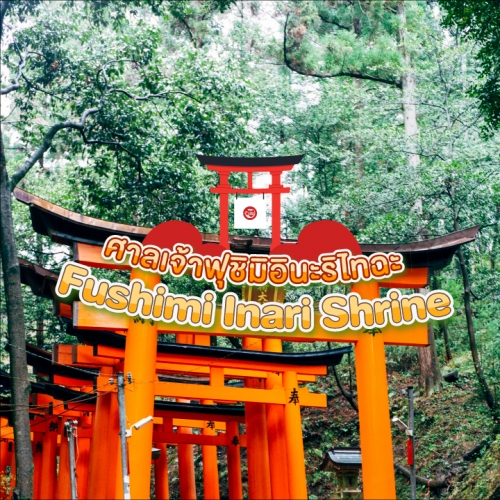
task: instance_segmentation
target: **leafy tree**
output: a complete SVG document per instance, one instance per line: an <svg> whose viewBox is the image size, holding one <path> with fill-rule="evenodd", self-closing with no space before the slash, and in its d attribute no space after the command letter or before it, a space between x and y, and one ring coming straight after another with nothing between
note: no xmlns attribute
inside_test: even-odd
<svg viewBox="0 0 500 500"><path fill-rule="evenodd" d="M443 20L443 25L456 31L462 39L475 41L479 45L478 58L481 64L479 75L479 81L472 87L471 91L479 100L479 107L485 117L487 124L493 128L500 128L500 2L496 0L492 1L484 0L439 0L440 5L444 7L446 14Z"/></svg>

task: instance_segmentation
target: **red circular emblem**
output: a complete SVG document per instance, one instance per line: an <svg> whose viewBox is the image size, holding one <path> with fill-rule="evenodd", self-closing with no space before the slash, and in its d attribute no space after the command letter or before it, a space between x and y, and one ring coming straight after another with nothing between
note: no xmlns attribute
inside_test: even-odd
<svg viewBox="0 0 500 500"><path fill-rule="evenodd" d="M251 206L247 206L243 211L243 216L248 220L252 220L256 218L257 216L257 209Z"/></svg>

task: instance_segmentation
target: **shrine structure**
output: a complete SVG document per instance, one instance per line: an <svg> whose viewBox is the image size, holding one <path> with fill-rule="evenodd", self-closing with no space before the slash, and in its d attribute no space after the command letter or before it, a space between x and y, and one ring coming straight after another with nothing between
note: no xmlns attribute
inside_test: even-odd
<svg viewBox="0 0 500 500"><path fill-rule="evenodd" d="M299 354L282 353L282 341L304 342L321 341L354 345L359 409L364 498L396 498L384 348L385 344L424 346L429 343L426 323L397 326L389 324L379 332L358 330L328 331L316 320L310 332L296 330L271 334L250 329L230 329L217 322L207 328L173 322L145 320L92 307L73 294L65 299L56 293L57 275L37 265L20 260L21 278L34 294L54 300L54 311L67 325L67 333L77 338L78 344L54 344L51 353L27 344L28 362L36 371L37 382L33 381L30 408L35 469L35 498L72 498L69 452L64 422L76 422L79 457L76 466L78 498L104 499L128 496L124 488L117 391L118 374L125 374L124 390L127 426L127 464L131 498L149 498L151 487L151 463L154 458L155 499L170 498L166 445L176 446L181 499L197 498L193 445L201 445L204 499L220 498L218 447L226 448L228 475L228 498L244 498L240 447L246 448L248 498L307 499L307 491L300 411L301 406L326 407L326 395L311 393L304 385L327 373L327 367L338 364L351 347ZM203 234L187 223L171 220L152 229L98 220L68 211L17 188L13 195L29 207L34 230L57 243L72 247L74 261L89 267L130 271L130 281L140 280L151 290L161 282L160 275L132 266L129 261L117 263L102 257L102 246L110 236L116 235L159 248L172 249L177 243L188 244L201 255L221 255L224 250L245 254L287 255L296 261L316 261L319 255L346 248L354 255L397 252L404 257L405 271L387 279L354 282L350 288L364 300L380 297L380 288L423 288L429 284L429 272L447 266L459 246L474 240L478 227L423 241L402 244L360 245L345 227L332 221L320 221L305 227L296 242L280 238L280 196L289 189L281 184L281 173L292 168L302 157L266 158L219 158L199 156L201 162L219 173L220 184L212 191L220 195L221 217L220 235ZM272 194L272 238L229 235L228 210L229 194ZM8 400L2 398L0 430L0 476L10 467L12 481L15 477L13 431L10 425ZM284 287L242 285L241 300L250 302L280 303L285 301ZM242 338L243 350L215 347L210 339L221 336ZM228 182L230 172L247 172L248 188L233 188ZM268 188L253 188L253 172L271 172L272 182ZM158 333L175 333L176 343L158 342ZM1 373L0 380L7 393L10 387L8 374Z"/></svg>

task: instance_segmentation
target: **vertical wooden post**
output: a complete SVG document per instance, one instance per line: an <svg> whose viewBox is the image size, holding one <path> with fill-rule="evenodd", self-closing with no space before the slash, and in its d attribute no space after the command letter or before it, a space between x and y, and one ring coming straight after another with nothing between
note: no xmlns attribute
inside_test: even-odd
<svg viewBox="0 0 500 500"><path fill-rule="evenodd" d="M220 213L220 228L219 243L226 248L229 249L229 193L219 193ZM219 172L219 187L229 187L229 183L228 179L229 175L228 173L223 173Z"/></svg>
<svg viewBox="0 0 500 500"><path fill-rule="evenodd" d="M220 497L219 476L218 467L217 446L202 445L203 476L204 490L204 498L209 499L218 500ZM210 381L210 385L222 387L224 386L224 371L220 368L211 368ZM202 435L214 436L218 435L215 429L205 426L202 430ZM214 405L213 401L209 400L202 400L200 404L207 405Z"/></svg>
<svg viewBox="0 0 500 500"><path fill-rule="evenodd" d="M286 396L288 400L285 405L285 429L287 453L289 486L289 495L290 499L308 499L307 488L302 433L300 409L300 405L298 399L298 388L297 373L288 371L283 374L283 383Z"/></svg>
<svg viewBox="0 0 500 500"><path fill-rule="evenodd" d="M180 497L183 500L196 500L196 489L194 465L194 454L193 445L187 444L180 444L177 446L178 450L178 463L179 475ZM182 434L192 434L192 428L178 427L177 429L177 433Z"/></svg>
<svg viewBox="0 0 500 500"><path fill-rule="evenodd" d="M272 235L271 250L277 246L281 243L281 193L272 193ZM272 186L281 186L281 172L277 173L272 172Z"/></svg>
<svg viewBox="0 0 500 500"><path fill-rule="evenodd" d="M34 466L33 489L33 498L36 499L40 498L41 476L42 461L43 439L43 432L33 432L33 448ZM0 451L0 464L3 462L1 456L3 451L3 447ZM0 467L0 475L2 475L2 469L1 464ZM36 424L37 420L34 420L35 425Z"/></svg>
<svg viewBox="0 0 500 500"><path fill-rule="evenodd" d="M154 463L155 487L155 500L169 500L169 485L168 466L167 445L164 443L156 443L156 447L160 450L160 456Z"/></svg>
<svg viewBox="0 0 500 500"><path fill-rule="evenodd" d="M125 351L124 371L126 388L125 395L127 418L130 425L144 418L154 415L154 400L155 396L154 385L156 378L156 369L155 362L157 351L157 325L148 320L135 322L130 318ZM132 432L132 436L128 438L128 443L130 478L130 490L132 499L140 499L149 498L150 492L151 464L151 457L153 430L153 424L149 423L139 429ZM130 280L139 279L143 281L146 288L152 290L161 281L158 274L146 272L137 268L131 270ZM127 377L130 372L133 382L127 386Z"/></svg>
<svg viewBox="0 0 500 500"><path fill-rule="evenodd" d="M239 443L240 438L239 435L239 427L238 422L231 421L228 422L226 431L229 442L227 446L228 480L228 495L230 500L242 500L243 496L242 488L241 467L241 458L240 451L241 447Z"/></svg>
<svg viewBox="0 0 500 500"><path fill-rule="evenodd" d="M364 499L395 499L396 495L391 432L384 344L383 334L371 334L367 333L355 344L356 369L362 461L363 481ZM351 290L358 293L362 298L372 300L379 297L379 288L376 282L353 283Z"/></svg>
<svg viewBox="0 0 500 500"><path fill-rule="evenodd" d="M61 440L59 450L59 469L57 479L56 493L55 498L58 499L71 499L70 476L70 471L68 447L68 440L65 434L65 429L63 424L61 427Z"/></svg>
<svg viewBox="0 0 500 500"><path fill-rule="evenodd" d="M288 470L286 458L287 454L284 421L284 412L283 405L266 404L267 420L267 429L269 453L271 489L273 499L289 499L288 476ZM282 352L282 342L278 339L263 339L263 346L265 351L276 352ZM282 386L282 376L275 373L268 372L266 382L266 389L271 389Z"/></svg>
<svg viewBox="0 0 500 500"><path fill-rule="evenodd" d="M218 470L217 447L215 446L203 445L202 448L203 475L204 493L204 499L218 500L220 498L219 481ZM202 431L202 435L215 436L217 430L204 427ZM208 404L204 400L203 404Z"/></svg>
<svg viewBox="0 0 500 500"><path fill-rule="evenodd" d="M77 468L77 476L78 498L81 499L86 499L87 497L88 472L89 466L90 451L91 443L91 438L85 437L77 437L78 453L78 459L76 464Z"/></svg>
<svg viewBox="0 0 500 500"><path fill-rule="evenodd" d="M107 445L109 447L108 456L108 460L106 470L106 498L123 498L123 480L121 470L121 459L119 415L119 407L117 393L112 393L110 401L109 411Z"/></svg>
<svg viewBox="0 0 500 500"><path fill-rule="evenodd" d="M58 425L57 418L48 421L42 444L42 461L41 476L42 478L40 492L40 498L51 500L55 498L56 488L56 467L57 445L57 429Z"/></svg>
<svg viewBox="0 0 500 500"><path fill-rule="evenodd" d="M249 499L267 499L271 498L271 488L269 460L266 415L266 405L259 403L245 403L245 413L247 441L248 483ZM243 338L243 348L253 350L262 350L262 341L255 338ZM264 384L257 379L249 379L245 381L245 387L261 388Z"/></svg>
<svg viewBox="0 0 500 500"><path fill-rule="evenodd" d="M10 458L11 452L10 454L8 450L9 446L9 442L5 439L0 439L0 477L6 477L7 466L10 465ZM7 500L7 494L2 490L0 490L0 500ZM5 421L8 419L0 419L0 420Z"/></svg>
<svg viewBox="0 0 500 500"><path fill-rule="evenodd" d="M110 464L110 452L116 449L112 444L118 442L118 436L111 435L109 431L110 422L112 418L118 419L117 415L111 415L111 400L117 397L111 393L102 393L97 399L93 422L93 427L88 476L88 482L87 495L89 500L96 500L107 498L107 485L110 478L109 471L106 467L102 467L103 463ZM113 372L111 367L103 367L99 370L101 376L111 377Z"/></svg>
<svg viewBox="0 0 500 500"><path fill-rule="evenodd" d="M194 462L194 450L193 445L187 444L178 444L177 448L178 458L180 497L187 500L196 500L196 488ZM194 340L194 335L186 334L176 334L176 342L181 343L192 344ZM177 433L182 434L192 434L192 429L184 427L177 427ZM177 399L177 402L184 403L190 403L190 400L181 399ZM164 420L164 431L166 426L170 424Z"/></svg>

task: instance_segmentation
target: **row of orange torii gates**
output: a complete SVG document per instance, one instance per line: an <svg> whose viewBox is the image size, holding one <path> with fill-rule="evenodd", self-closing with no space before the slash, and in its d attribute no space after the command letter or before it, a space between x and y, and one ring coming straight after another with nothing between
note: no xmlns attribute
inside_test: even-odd
<svg viewBox="0 0 500 500"><path fill-rule="evenodd" d="M177 446L180 495L182 499L196 498L193 445L202 445L204 499L220 499L217 447L227 448L228 498L243 498L241 447L247 448L248 498L307 499L300 406L327 407L326 395L313 393L301 386L327 373L327 366L338 364L351 347L304 354L282 354L281 340L353 343L355 348L363 474L364 498L395 498L394 474L384 344L424 346L429 344L427 325L419 323L399 328L389 326L377 335L358 331L326 332L318 325L306 335L272 335L250 331L228 331L216 325L203 331L192 326L129 320L101 309L91 308L76 300L66 303L54 294L57 275L30 262L20 261L22 281L36 294L54 300L54 312L68 324L68 333L77 337L80 344L55 344L51 353L27 344L28 364L36 368L37 382L33 382L30 408L34 459L34 498L71 498L68 441L64 435L64 423L69 419L77 421L78 460L76 464L78 499L123 498L116 376L120 372L130 375L125 388L127 427L151 415L155 420L133 432L127 441L131 497L139 499L150 497L152 448L159 450L159 457L154 461L155 499L170 498L166 445ZM254 159L228 159L201 157L202 163L219 172L220 183L216 190L221 200L221 235L200 234L200 245L219 242L234 252L266 254L276 245L294 247L294 241L282 240L275 226L279 219L279 195L288 189L281 185L281 172L291 169L298 158ZM72 246L73 260L94 268L131 269L126 264L116 265L101 258L101 246L110 235L122 235L138 241L146 240L151 229L103 221L76 214L16 188L15 198L29 205L34 230L59 244ZM366 299L377 298L380 288L422 288L428 285L430 271L446 267L459 245L473 241L477 227L432 239L397 245L360 245L358 253L399 252L405 257L405 272L378 282L359 282L350 287ZM227 235L227 213L228 193L273 194L273 239ZM2 401L0 437L0 477L10 465L15 473L13 431L8 418L9 404ZM264 290L243 286L243 300L283 302L284 290L268 286ZM340 248L326 221L319 228L320 238L310 242L316 255ZM243 350L211 347L212 336L242 337ZM228 185L229 171L248 172L249 188L237 190ZM271 172L273 181L267 189L252 188L252 172ZM152 290L160 276L134 268L129 279L140 278ZM175 222L164 246L183 242L183 223ZM157 342L157 333L176 333L176 344ZM315 237L305 229L298 240ZM9 379L4 374L0 383L8 389ZM229 381L242 381L238 387Z"/></svg>

